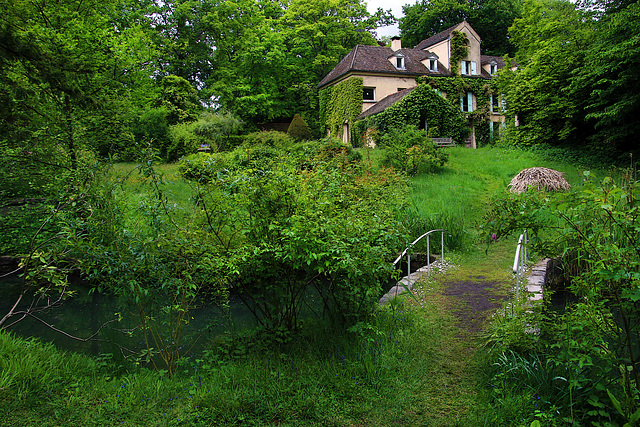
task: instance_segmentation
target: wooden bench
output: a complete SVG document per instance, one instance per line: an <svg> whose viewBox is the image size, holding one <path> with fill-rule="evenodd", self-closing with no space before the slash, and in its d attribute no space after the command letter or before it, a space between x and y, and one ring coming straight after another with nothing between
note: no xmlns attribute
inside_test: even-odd
<svg viewBox="0 0 640 427"><path fill-rule="evenodd" d="M451 138L431 138L438 147L452 147L456 146L456 145L455 141Z"/></svg>

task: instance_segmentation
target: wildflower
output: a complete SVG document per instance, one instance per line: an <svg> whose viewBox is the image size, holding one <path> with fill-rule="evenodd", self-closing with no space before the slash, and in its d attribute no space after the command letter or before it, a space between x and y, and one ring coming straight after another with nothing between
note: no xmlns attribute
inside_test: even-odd
<svg viewBox="0 0 640 427"><path fill-rule="evenodd" d="M497 238L497 237L496 233L492 233L491 240L492 238L492 242L496 242Z"/></svg>

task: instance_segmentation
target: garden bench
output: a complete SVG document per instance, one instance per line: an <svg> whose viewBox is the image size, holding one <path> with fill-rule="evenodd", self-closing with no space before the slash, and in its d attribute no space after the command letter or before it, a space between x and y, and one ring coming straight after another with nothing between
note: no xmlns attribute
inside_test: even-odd
<svg viewBox="0 0 640 427"><path fill-rule="evenodd" d="M453 147L456 145L454 140L451 138L433 138L434 143L439 147Z"/></svg>

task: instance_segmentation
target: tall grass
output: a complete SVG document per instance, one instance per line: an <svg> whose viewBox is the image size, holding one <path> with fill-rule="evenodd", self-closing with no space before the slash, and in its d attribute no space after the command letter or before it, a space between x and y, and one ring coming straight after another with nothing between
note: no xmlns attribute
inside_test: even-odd
<svg viewBox="0 0 640 427"><path fill-rule="evenodd" d="M203 355L184 361L174 378L170 378L158 372L132 367L124 374L115 374L109 365L88 357L60 352L51 345L18 338L0 332L0 425L67 425L98 426L119 424L139 426L190 425L213 425L348 426L361 423L368 425L391 425L415 422L415 414L401 408L411 407L414 393L437 363L436 343L444 337L436 327L437 321L419 319L400 302L396 301L368 322L359 324L347 333L311 327L302 335L265 340L256 336L219 345ZM416 342L409 330L419 330L426 339Z"/></svg>
<svg viewBox="0 0 640 427"><path fill-rule="evenodd" d="M442 228L448 230L452 236L447 243L451 249L460 250L468 249L475 242L477 226L483 222L485 213L493 196L506 190L511 179L523 169L538 166L544 166L564 172L567 179L573 186L581 183L582 172L580 168L569 164L552 161L538 153L512 148L498 148L486 147L475 150L459 147L447 148L450 160L438 173L419 175L411 179L411 208L406 215L406 220L415 231L416 237L430 229Z"/></svg>

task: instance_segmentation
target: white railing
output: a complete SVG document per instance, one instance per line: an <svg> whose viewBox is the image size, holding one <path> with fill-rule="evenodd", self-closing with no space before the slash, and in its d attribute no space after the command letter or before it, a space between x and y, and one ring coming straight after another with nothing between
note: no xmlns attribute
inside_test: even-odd
<svg viewBox="0 0 640 427"><path fill-rule="evenodd" d="M523 275L526 268L526 263L528 259L527 248L528 241L529 241L527 232L526 230L520 235L515 255L513 267L513 272L516 276L516 298L519 298L520 285L521 279Z"/></svg>
<svg viewBox="0 0 640 427"><path fill-rule="evenodd" d="M410 251L419 241L425 237L427 238L427 267L430 268L430 236L432 233L441 232L441 258L444 259L444 235L446 232L446 230L440 229L436 229L427 232L422 235L412 242L398 257L393 263L394 269L397 264L401 260L404 255L407 255L407 287L411 290L411 281L410 283L411 270Z"/></svg>

